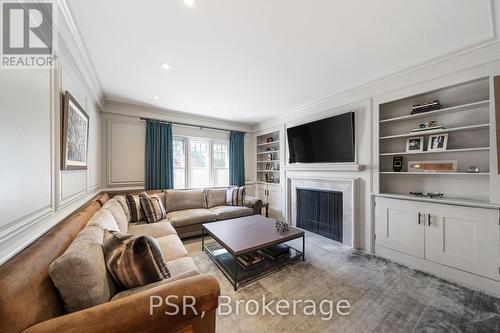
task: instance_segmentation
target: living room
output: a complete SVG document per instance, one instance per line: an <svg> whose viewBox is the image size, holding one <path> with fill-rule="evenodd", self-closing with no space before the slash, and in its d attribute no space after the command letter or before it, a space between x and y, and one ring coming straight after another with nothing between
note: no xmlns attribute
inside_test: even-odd
<svg viewBox="0 0 500 333"><path fill-rule="evenodd" d="M2 64L0 70L0 168L3 187L0 198L0 332L218 332L303 331L390 332L429 331L500 332L500 4L498 0L353 1L346 2L153 0L148 2L60 0L56 1L2 1Z"/></svg>

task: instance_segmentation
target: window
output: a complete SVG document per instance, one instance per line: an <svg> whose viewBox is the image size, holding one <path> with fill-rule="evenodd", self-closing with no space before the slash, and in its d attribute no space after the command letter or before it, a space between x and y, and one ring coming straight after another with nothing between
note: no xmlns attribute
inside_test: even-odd
<svg viewBox="0 0 500 333"><path fill-rule="evenodd" d="M229 183L229 168L228 145L227 141L185 137L175 137L173 141L174 167L174 188L199 188L209 186L227 186Z"/></svg>
<svg viewBox="0 0 500 333"><path fill-rule="evenodd" d="M182 139L173 139L173 154L174 176L174 188L186 188L186 160L185 156L186 146L186 140Z"/></svg>

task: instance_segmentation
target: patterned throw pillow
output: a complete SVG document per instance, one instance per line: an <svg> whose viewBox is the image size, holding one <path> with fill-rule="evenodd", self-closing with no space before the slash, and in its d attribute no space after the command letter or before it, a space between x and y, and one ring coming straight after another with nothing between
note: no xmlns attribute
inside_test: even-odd
<svg viewBox="0 0 500 333"><path fill-rule="evenodd" d="M145 192L142 192L139 196L141 205L146 219L148 223L157 222L166 218L166 211L163 204L163 200L156 194L149 195Z"/></svg>
<svg viewBox="0 0 500 333"><path fill-rule="evenodd" d="M139 196L131 194L127 194L126 197L127 203L129 207L130 213L130 222L135 222L142 221L144 218L143 210L142 209Z"/></svg>
<svg viewBox="0 0 500 333"><path fill-rule="evenodd" d="M104 237L103 249L107 269L117 284L128 289L142 286L165 279L170 278L170 273L157 241L153 237L129 235L106 230Z"/></svg>
<svg viewBox="0 0 500 333"><path fill-rule="evenodd" d="M229 187L226 192L226 205L231 206L243 206L244 204L244 200L246 192L245 190L245 186L238 187L234 186L235 187Z"/></svg>

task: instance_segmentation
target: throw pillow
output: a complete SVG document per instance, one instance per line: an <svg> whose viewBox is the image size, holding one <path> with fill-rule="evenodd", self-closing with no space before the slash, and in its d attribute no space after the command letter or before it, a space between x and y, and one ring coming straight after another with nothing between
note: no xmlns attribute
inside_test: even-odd
<svg viewBox="0 0 500 333"><path fill-rule="evenodd" d="M143 192L139 195L142 208L146 219L148 223L152 223L160 221L166 218L166 211L163 204L163 200L156 194L149 195L145 192Z"/></svg>
<svg viewBox="0 0 500 333"><path fill-rule="evenodd" d="M120 203L127 219L127 222L130 222L131 217L130 214L130 210L127 201L126 197L123 195L118 195L112 198L116 199L116 200Z"/></svg>
<svg viewBox="0 0 500 333"><path fill-rule="evenodd" d="M245 194L246 196L245 186L238 187L234 186L235 187L229 187L226 192L226 205L233 206L243 206L244 204Z"/></svg>
<svg viewBox="0 0 500 333"><path fill-rule="evenodd" d="M130 212L130 222L135 222L142 221L144 218L143 211L140 203L140 199L138 195L128 194L127 193L126 197Z"/></svg>
<svg viewBox="0 0 500 333"><path fill-rule="evenodd" d="M102 246L104 233L103 229L97 226L88 226L81 231L62 255L53 261L49 267L49 274L63 301L66 311L71 312L77 311L107 302L114 296L116 289L116 285L113 279L107 271Z"/></svg>
<svg viewBox="0 0 500 333"><path fill-rule="evenodd" d="M119 231L122 232L126 233L128 228L128 223L127 218L123 210L121 205L115 198L109 200L102 206L102 210L106 210L110 212L113 216L119 228Z"/></svg>
<svg viewBox="0 0 500 333"><path fill-rule="evenodd" d="M134 236L106 230L105 232L103 245L105 261L109 272L117 284L128 289L134 288L162 280L170 277L170 273L158 243L154 238L145 236Z"/></svg>

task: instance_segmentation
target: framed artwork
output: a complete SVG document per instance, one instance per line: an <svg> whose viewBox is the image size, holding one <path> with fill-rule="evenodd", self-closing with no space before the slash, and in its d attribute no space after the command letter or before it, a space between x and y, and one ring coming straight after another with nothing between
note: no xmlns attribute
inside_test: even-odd
<svg viewBox="0 0 500 333"><path fill-rule="evenodd" d="M421 152L423 151L424 141L424 137L422 136L418 137L412 137L407 139L406 151L409 152Z"/></svg>
<svg viewBox="0 0 500 333"><path fill-rule="evenodd" d="M408 172L457 172L457 164L458 164L456 160L444 160L440 161L408 161Z"/></svg>
<svg viewBox="0 0 500 333"><path fill-rule="evenodd" d="M431 135L429 136L428 145L428 151L443 151L447 149L448 133L443 133L445 134L439 134Z"/></svg>
<svg viewBox="0 0 500 333"><path fill-rule="evenodd" d="M86 170L88 166L88 147L89 125L89 117L85 111L70 93L66 91L63 97L62 128L62 157L61 170Z"/></svg>

